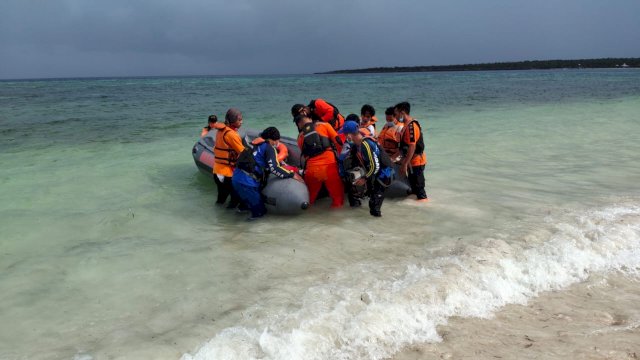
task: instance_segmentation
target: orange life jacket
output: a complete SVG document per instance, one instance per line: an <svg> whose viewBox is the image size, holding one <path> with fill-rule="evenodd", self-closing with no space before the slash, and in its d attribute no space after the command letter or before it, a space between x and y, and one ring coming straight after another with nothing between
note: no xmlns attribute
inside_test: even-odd
<svg viewBox="0 0 640 360"><path fill-rule="evenodd" d="M398 124L394 124L396 125L390 127L386 126L383 128L378 136L378 142L387 153L391 156L396 155L400 150L400 140L401 134L403 127Z"/></svg>
<svg viewBox="0 0 640 360"><path fill-rule="evenodd" d="M372 135L370 131L367 127L360 127L359 130L360 132L365 138L372 137Z"/></svg>
<svg viewBox="0 0 640 360"><path fill-rule="evenodd" d="M409 134L401 136L400 147L401 152L402 151L403 155L407 154L410 143L406 141L406 137L409 137L410 139L414 138L414 130L413 123L415 123L418 129L419 133L419 137L415 141L416 149L415 147L414 157L418 156L423 154L425 146L424 143L422 130L420 124L417 120L414 119L407 124L406 123L405 130Z"/></svg>
<svg viewBox="0 0 640 360"><path fill-rule="evenodd" d="M239 153L235 150L228 144L226 140L227 136L231 136L230 133L236 131L231 128L225 125L224 128L219 130L216 136L216 141L214 149L215 162L219 164L233 167L238 157Z"/></svg>
<svg viewBox="0 0 640 360"><path fill-rule="evenodd" d="M280 142L277 147L277 159L280 163L285 161L288 157L289 156L288 149L285 144L284 144Z"/></svg>
<svg viewBox="0 0 640 360"><path fill-rule="evenodd" d="M224 128L226 126L222 123L217 123L217 122L212 125L214 126L207 126L202 129L201 133L201 137L203 137L208 134L211 130L220 130Z"/></svg>

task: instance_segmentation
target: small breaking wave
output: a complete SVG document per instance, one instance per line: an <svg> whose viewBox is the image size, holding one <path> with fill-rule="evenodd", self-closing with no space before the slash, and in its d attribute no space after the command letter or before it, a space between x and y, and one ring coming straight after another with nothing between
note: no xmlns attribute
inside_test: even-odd
<svg viewBox="0 0 640 360"><path fill-rule="evenodd" d="M293 312L276 314L257 324L233 327L223 330L193 354L185 354L181 360L228 359L380 359L388 357L411 343L442 341L436 327L446 323L449 317L488 317L506 304L523 304L540 292L560 289L584 280L593 272L621 271L637 275L640 267L640 207L633 205L612 207L588 212L575 217L572 221L552 224L553 230L540 241L516 241L512 243L496 239L487 239L482 246L467 246L460 254L427 260L422 264L409 265L403 272L397 273L361 265L339 272L332 282L309 288L299 308Z"/></svg>

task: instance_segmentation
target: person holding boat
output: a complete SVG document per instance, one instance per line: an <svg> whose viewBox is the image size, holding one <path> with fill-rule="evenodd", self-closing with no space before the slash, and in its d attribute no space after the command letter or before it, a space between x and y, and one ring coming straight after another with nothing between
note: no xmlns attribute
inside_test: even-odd
<svg viewBox="0 0 640 360"><path fill-rule="evenodd" d="M217 125L222 125L217 123L218 119L216 115L210 115L208 118L208 126L204 127L203 128L200 136L201 138L207 135L212 129L216 128ZM218 127L221 128L222 126Z"/></svg>
<svg viewBox="0 0 640 360"><path fill-rule="evenodd" d="M342 127L344 123L345 119L340 113L337 107L323 99L313 99L306 108L311 112L305 115L311 116L314 121L321 121L329 124L335 131L339 131Z"/></svg>
<svg viewBox="0 0 640 360"><path fill-rule="evenodd" d="M384 200L385 189L389 186L394 179L395 172L393 167L393 163L387 155L378 145L374 137L369 134L365 134L366 129L361 128L356 122L346 121L342 131L348 136L348 141L352 144L349 156L351 157L351 164L357 166L345 172L346 177L353 191L348 192L355 197L358 197L358 192L360 197L369 196L369 211L372 216L381 217L381 207Z"/></svg>
<svg viewBox="0 0 640 360"><path fill-rule="evenodd" d="M268 175L272 174L280 178L293 178L299 181L303 181L299 174L295 171L282 166L277 158L277 149L279 144L280 136L279 130L274 127L268 127L256 138L251 143L253 148L247 148L240 155L236 163L236 167L233 172L232 182L234 189L242 200L248 206L251 211L251 215L247 220L255 220L265 215L266 209L261 193L261 189L266 185Z"/></svg>
<svg viewBox="0 0 640 360"><path fill-rule="evenodd" d="M388 107L385 111L386 122L378 136L378 142L379 144L394 162L398 163L402 157L400 149L400 142L403 129L403 123L400 123L395 116L394 107Z"/></svg>
<svg viewBox="0 0 640 360"><path fill-rule="evenodd" d="M230 201L227 207L229 209L236 209L240 204L240 199L233 188L232 181L233 173L238 156L246 148L238 132L243 122L242 113L237 109L231 108L226 112L224 126L217 130L214 152L215 157L213 171L214 175L214 180L218 189L218 194L216 204L223 205L230 196Z"/></svg>
<svg viewBox="0 0 640 360"><path fill-rule="evenodd" d="M425 152L424 135L419 122L410 115L410 104L407 102L401 102L394 106L394 112L397 119L405 124L400 141L400 149L403 156L400 167L400 174L408 178L412 193L416 195L418 201L429 201L425 189L425 181L424 172L427 161Z"/></svg>
<svg viewBox="0 0 640 360"><path fill-rule="evenodd" d="M344 200L344 189L342 181L339 174L337 154L340 150L342 143L335 130L328 123L321 121L314 122L309 116L301 114L294 117L294 122L299 130L298 143L304 162L304 179L309 191L309 199L310 205L314 203L323 185L325 186L332 200L331 208L339 208L343 206Z"/></svg>

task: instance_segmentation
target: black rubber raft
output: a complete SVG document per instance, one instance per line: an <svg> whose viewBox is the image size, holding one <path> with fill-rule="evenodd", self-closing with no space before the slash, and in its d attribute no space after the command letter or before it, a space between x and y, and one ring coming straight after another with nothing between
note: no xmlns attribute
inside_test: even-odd
<svg viewBox="0 0 640 360"><path fill-rule="evenodd" d="M309 207L309 196L307 188L304 184L293 179L281 179L271 175L266 186L262 191L268 212L273 214L292 215L298 214L305 210ZM193 147L192 152L195 163L200 171L213 179L214 153L216 130L211 130L208 134L198 140ZM296 140L289 137L281 137L280 141L288 148L289 155L285 162L290 165L300 167L301 153ZM405 178L395 179L385 192L385 196L393 198L406 197L410 188ZM251 129L240 129L240 135L249 145L253 139L259 136L259 132Z"/></svg>

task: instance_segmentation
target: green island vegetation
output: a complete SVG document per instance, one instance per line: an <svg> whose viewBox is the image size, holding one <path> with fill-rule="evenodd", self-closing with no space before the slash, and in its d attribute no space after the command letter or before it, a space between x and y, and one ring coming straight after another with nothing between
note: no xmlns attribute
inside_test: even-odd
<svg viewBox="0 0 640 360"><path fill-rule="evenodd" d="M511 62L483 63L477 64L447 65L423 66L384 67L344 70L337 70L333 71L316 73L317 74L341 74L364 73L383 73L406 72L426 72L449 71L484 71L507 70L535 70L558 69L585 69L608 68L640 68L640 58L601 58L597 59L557 60L542 60Z"/></svg>

